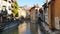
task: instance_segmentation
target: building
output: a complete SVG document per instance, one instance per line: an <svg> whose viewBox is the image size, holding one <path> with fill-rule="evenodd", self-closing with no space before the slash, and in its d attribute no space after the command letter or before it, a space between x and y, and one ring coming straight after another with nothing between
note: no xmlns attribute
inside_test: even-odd
<svg viewBox="0 0 60 34"><path fill-rule="evenodd" d="M3 10L3 6L5 6L8 14L9 15L13 14L12 13L12 9L11 11L12 6L11 6L13 2L12 1L14 0L0 0L0 8L1 6L0 10Z"/></svg>
<svg viewBox="0 0 60 34"><path fill-rule="evenodd" d="M18 14L20 18L22 17L26 18L26 12L24 8L25 7L19 7Z"/></svg>
<svg viewBox="0 0 60 34"><path fill-rule="evenodd" d="M30 10L30 17L31 21L35 23L38 19L40 12L39 12L41 8L42 7L37 4L35 4Z"/></svg>
<svg viewBox="0 0 60 34"><path fill-rule="evenodd" d="M51 0L48 4L48 23L50 26L50 27L54 29L54 28L59 29L60 29L60 14L59 16L60 10L60 0ZM45 6L45 10L46 8L46 2L44 6Z"/></svg>
<svg viewBox="0 0 60 34"><path fill-rule="evenodd" d="M30 18L30 9L34 6L30 5L27 5L18 7L19 8L18 11L19 17L24 16L23 17L27 19ZM24 14L25 15L23 15L23 14Z"/></svg>
<svg viewBox="0 0 60 34"><path fill-rule="evenodd" d="M2 9L2 1L4 0L0 0L0 12Z"/></svg>
<svg viewBox="0 0 60 34"><path fill-rule="evenodd" d="M11 6L13 2L11 0L7 0L7 9L8 15L11 15L12 13L11 7L12 8Z"/></svg>

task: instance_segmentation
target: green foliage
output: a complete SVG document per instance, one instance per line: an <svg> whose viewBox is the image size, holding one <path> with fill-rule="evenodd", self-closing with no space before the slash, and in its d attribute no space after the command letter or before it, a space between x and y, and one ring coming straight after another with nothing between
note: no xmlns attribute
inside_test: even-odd
<svg viewBox="0 0 60 34"><path fill-rule="evenodd" d="M18 6L17 2L14 2L14 6L13 9L15 18L16 17L18 16Z"/></svg>

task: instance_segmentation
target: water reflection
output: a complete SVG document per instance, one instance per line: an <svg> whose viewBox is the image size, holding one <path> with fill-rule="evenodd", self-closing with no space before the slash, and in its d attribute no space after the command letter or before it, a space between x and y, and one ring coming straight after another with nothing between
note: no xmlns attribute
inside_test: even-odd
<svg viewBox="0 0 60 34"><path fill-rule="evenodd" d="M32 23L29 21L24 21L20 24L19 25L18 27L14 29L12 27L12 30L7 31L9 30L7 30L2 33L5 34L41 34L40 27L37 23Z"/></svg>
<svg viewBox="0 0 60 34"><path fill-rule="evenodd" d="M30 24L30 28L31 34L38 34L38 25L34 23L35 24L31 23Z"/></svg>
<svg viewBox="0 0 60 34"><path fill-rule="evenodd" d="M41 34L40 28L39 27L37 23L32 23L28 21L26 22L25 20L23 24L22 22L22 24L18 26L19 34Z"/></svg>
<svg viewBox="0 0 60 34"><path fill-rule="evenodd" d="M28 22L27 24L25 20L21 25L18 26L19 34L30 34L30 24Z"/></svg>

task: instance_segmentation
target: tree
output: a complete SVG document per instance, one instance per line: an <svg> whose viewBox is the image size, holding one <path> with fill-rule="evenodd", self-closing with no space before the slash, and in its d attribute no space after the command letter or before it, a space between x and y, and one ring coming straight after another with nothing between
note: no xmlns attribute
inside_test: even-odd
<svg viewBox="0 0 60 34"><path fill-rule="evenodd" d="M16 1L12 4L14 4L13 8L14 16L17 17L18 15L18 5Z"/></svg>

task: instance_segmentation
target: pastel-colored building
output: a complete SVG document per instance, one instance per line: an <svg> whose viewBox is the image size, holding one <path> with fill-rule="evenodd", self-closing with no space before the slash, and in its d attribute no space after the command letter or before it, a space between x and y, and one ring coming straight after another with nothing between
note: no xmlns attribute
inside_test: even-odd
<svg viewBox="0 0 60 34"><path fill-rule="evenodd" d="M1 8L0 9L3 10L3 6L5 6L8 14L9 15L13 14L12 13L11 9L12 7L11 8L12 1L10 0L0 0L0 6Z"/></svg>
<svg viewBox="0 0 60 34"><path fill-rule="evenodd" d="M19 7L18 13L20 18L21 17L24 16L22 17L26 18L26 10L25 12L24 7Z"/></svg>
<svg viewBox="0 0 60 34"><path fill-rule="evenodd" d="M30 18L31 18L31 21L35 23L38 20L38 17L40 17L41 14L40 14L40 10L42 7L37 4L36 4L30 9ZM40 14L40 15L39 15ZM41 17L42 17L42 16Z"/></svg>
<svg viewBox="0 0 60 34"><path fill-rule="evenodd" d="M55 29L60 29L60 14L59 16L60 12L60 0L51 0L48 4L48 23L51 28L53 29L57 28ZM45 3L45 5L46 5L46 4ZM45 6L45 8L46 8L46 7Z"/></svg>

